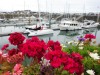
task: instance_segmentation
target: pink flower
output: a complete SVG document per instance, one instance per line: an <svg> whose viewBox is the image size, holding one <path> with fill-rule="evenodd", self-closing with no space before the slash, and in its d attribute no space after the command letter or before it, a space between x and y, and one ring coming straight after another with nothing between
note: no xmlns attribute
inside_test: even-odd
<svg viewBox="0 0 100 75"><path fill-rule="evenodd" d="M25 39L25 38L21 33L15 32L13 33L11 33L9 38L9 42L14 45L17 45L22 44Z"/></svg>
<svg viewBox="0 0 100 75"><path fill-rule="evenodd" d="M8 71L2 74L3 75L10 75L12 74Z"/></svg>
<svg viewBox="0 0 100 75"><path fill-rule="evenodd" d="M4 46L0 49L3 50L5 50L8 46L9 48L9 44L4 44L6 45L2 45Z"/></svg>
<svg viewBox="0 0 100 75"><path fill-rule="evenodd" d="M23 52L18 52L20 53L7 57L7 61L10 63L22 63L23 59L24 61L24 57L22 53Z"/></svg>
<svg viewBox="0 0 100 75"><path fill-rule="evenodd" d="M23 69L21 64L16 64L14 67L13 72L14 70L13 75L22 75Z"/></svg>

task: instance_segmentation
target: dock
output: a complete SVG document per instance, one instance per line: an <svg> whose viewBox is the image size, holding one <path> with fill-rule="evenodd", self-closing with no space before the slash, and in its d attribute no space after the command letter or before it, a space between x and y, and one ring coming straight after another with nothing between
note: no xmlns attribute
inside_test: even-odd
<svg viewBox="0 0 100 75"><path fill-rule="evenodd" d="M0 33L0 37L7 36L8 36L12 33ZM18 33L27 34L28 35L30 33L26 32L20 32Z"/></svg>

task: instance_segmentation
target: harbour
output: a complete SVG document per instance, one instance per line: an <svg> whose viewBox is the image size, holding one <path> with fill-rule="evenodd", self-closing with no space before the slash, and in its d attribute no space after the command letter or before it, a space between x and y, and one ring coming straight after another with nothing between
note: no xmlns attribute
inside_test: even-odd
<svg viewBox="0 0 100 75"><path fill-rule="evenodd" d="M38 36L39 38L45 40L46 42L50 40L58 41L63 44L67 44L65 43L72 40L76 40L77 42L77 37L81 36L85 36L83 35L90 33L96 35L96 40L98 45L100 42L99 38L100 36L100 30L96 28L91 28L89 29L76 30L72 31L66 31L54 30L53 34L44 35ZM19 32L23 33L23 36L24 34L26 38L31 38L29 37L27 32L23 32L26 30L24 25L23 27L21 26L16 27L18 26L15 27L13 26L8 27L10 26L7 27L4 27L0 28L1 31L2 29L1 33L2 31L2 34L0 34L0 40L4 40L0 42L0 47L3 47L1 46L10 42L8 41L7 41L10 34L14 32Z"/></svg>
<svg viewBox="0 0 100 75"><path fill-rule="evenodd" d="M0 3L0 75L100 75L100 0L1 0Z"/></svg>

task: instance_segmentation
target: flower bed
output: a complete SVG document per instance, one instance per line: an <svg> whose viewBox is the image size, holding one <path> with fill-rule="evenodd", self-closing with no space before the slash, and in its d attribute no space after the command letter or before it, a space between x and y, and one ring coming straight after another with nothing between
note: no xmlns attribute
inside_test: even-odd
<svg viewBox="0 0 100 75"><path fill-rule="evenodd" d="M0 53L0 75L82 75L84 72L84 75L100 75L100 70L99 72L100 64L100 48L99 46L95 46L91 45L92 41L94 43L96 43L91 40L96 38L95 36L91 34L86 34L83 39L83 37L78 37L78 42L72 41L73 42L68 42L65 46L60 44L57 40L56 42L51 40L47 42L47 43L42 40L41 40L37 37L34 36L34 37L28 39L24 39L26 38L20 33L16 32L10 35L9 39L8 39L10 43L16 47L16 48L9 49L9 46L11 46L7 44L2 47Z"/></svg>

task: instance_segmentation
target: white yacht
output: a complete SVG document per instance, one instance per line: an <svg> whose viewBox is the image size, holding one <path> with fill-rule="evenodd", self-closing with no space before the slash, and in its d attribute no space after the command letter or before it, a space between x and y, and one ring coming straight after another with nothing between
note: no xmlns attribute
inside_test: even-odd
<svg viewBox="0 0 100 75"><path fill-rule="evenodd" d="M82 27L83 28L93 28L98 26L100 24L95 22L96 21L90 20L84 20Z"/></svg>
<svg viewBox="0 0 100 75"><path fill-rule="evenodd" d="M52 29L48 29L44 28L45 29L36 30L32 30L26 29L28 30L24 31L29 33L28 36L38 36L42 35L53 34L53 30Z"/></svg>
<svg viewBox="0 0 100 75"><path fill-rule="evenodd" d="M60 26L59 24L60 30L77 30L82 29L81 25L82 24L77 21L73 20L64 19L63 21L62 19Z"/></svg>

